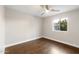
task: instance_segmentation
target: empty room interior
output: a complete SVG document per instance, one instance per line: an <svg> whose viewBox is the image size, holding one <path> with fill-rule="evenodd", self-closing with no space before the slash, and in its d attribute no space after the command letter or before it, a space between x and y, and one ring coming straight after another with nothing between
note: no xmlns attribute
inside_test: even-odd
<svg viewBox="0 0 79 59"><path fill-rule="evenodd" d="M5 20L0 20L1 24L1 25L0 25L1 29L5 29L6 30L2 32L5 33L5 40L1 40L0 38L0 53L7 54L79 54L79 6L77 5L8 5L2 6L1 4L0 9L0 19L4 19ZM1 27L3 25L5 27ZM0 35L2 35L1 37L3 36L1 33ZM1 22L6 22L4 23Z"/></svg>

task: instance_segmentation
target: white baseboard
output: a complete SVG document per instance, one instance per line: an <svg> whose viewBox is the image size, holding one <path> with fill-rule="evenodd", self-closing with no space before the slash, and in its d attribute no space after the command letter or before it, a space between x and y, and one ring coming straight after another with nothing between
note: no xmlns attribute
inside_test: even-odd
<svg viewBox="0 0 79 59"><path fill-rule="evenodd" d="M35 40L43 37L48 39L56 41L62 43L73 46L79 48L79 46L77 45L66 42L55 39L47 36L40 36L42 37L37 37L33 38L23 41L11 44L4 46L7 47L8 47L19 44L26 42L33 40Z"/></svg>
<svg viewBox="0 0 79 59"><path fill-rule="evenodd" d="M42 36L42 37L52 40L62 43L72 46L79 48L79 46L74 44L62 41L56 39L46 36Z"/></svg>
<svg viewBox="0 0 79 59"><path fill-rule="evenodd" d="M5 45L5 48L8 47L19 44L26 42L33 40L35 40L40 38L42 37L37 37L29 39L28 39L24 41L19 42L7 45Z"/></svg>

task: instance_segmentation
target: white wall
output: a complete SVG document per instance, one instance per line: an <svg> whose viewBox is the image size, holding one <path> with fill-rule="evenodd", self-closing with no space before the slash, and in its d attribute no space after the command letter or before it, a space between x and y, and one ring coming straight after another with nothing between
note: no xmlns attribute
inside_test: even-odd
<svg viewBox="0 0 79 59"><path fill-rule="evenodd" d="M5 27L4 14L4 7L0 5L0 53L4 53L4 45L5 33Z"/></svg>
<svg viewBox="0 0 79 59"><path fill-rule="evenodd" d="M24 41L30 41L31 39L35 39L41 36L41 30L42 24L42 20L43 19L32 16L26 14L18 11L7 8L6 9L5 13L6 15L5 14L6 20L6 39L5 44L8 45L14 44L17 43Z"/></svg>
<svg viewBox="0 0 79 59"><path fill-rule="evenodd" d="M75 10L72 11L68 12L67 12L60 14L50 17L44 19L43 30L43 36L55 39L62 42L65 42L74 46L79 47L79 9ZM65 17L68 17L68 31L66 32L54 32L52 29L52 21L56 19L63 18Z"/></svg>
<svg viewBox="0 0 79 59"><path fill-rule="evenodd" d="M68 12L67 12L60 14L50 17L43 19L28 15L27 15L24 13L14 10L6 8L5 14L6 22L6 37L5 44L8 45L14 44L20 42L25 41L29 41L34 38L41 37L42 36L47 37L58 40L59 41L65 42L74 46L75 46L79 47L79 9ZM68 23L69 21L68 26L68 31L66 32L54 32L52 29L52 22L54 19L63 18L65 17L68 17Z"/></svg>

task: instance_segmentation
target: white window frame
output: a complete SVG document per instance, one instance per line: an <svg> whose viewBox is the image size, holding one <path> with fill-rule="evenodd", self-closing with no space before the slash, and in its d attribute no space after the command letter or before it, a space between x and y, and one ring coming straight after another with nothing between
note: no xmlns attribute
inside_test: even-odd
<svg viewBox="0 0 79 59"><path fill-rule="evenodd" d="M52 25L52 30L56 32L67 32L68 30L68 25L69 21L68 23L68 17L64 18L61 18L53 20ZM61 20L63 20L66 19L67 21L67 31L55 30L54 24L56 23L54 22L57 22Z"/></svg>

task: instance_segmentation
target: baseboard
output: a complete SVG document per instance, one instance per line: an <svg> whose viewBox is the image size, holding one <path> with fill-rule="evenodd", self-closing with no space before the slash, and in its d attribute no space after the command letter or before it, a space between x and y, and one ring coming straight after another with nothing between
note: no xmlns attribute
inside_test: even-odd
<svg viewBox="0 0 79 59"><path fill-rule="evenodd" d="M28 39L24 41L19 42L7 45L5 45L5 49L7 47L13 46L19 44L26 42L33 40L35 40L40 38L42 37L36 37L34 38Z"/></svg>
<svg viewBox="0 0 79 59"><path fill-rule="evenodd" d="M42 36L42 37L52 40L62 43L75 47L79 48L79 46L77 45L66 42L55 39L47 36Z"/></svg>
<svg viewBox="0 0 79 59"><path fill-rule="evenodd" d="M72 46L79 48L79 46L77 46L77 45L66 42L55 39L47 36L43 36L41 37L37 37L33 38L23 41L11 44L5 46L5 48L8 47L19 44L26 42L33 40L35 40L43 37L44 38L45 38L56 41L62 43Z"/></svg>

